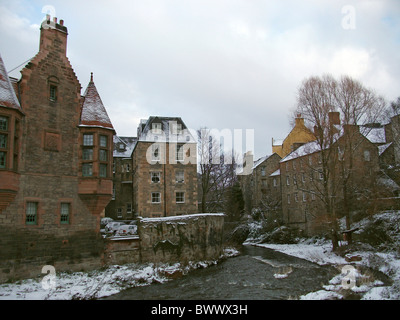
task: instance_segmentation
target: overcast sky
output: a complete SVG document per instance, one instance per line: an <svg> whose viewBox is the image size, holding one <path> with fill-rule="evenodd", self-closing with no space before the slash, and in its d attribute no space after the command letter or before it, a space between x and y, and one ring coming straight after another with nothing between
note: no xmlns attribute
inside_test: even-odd
<svg viewBox="0 0 400 320"><path fill-rule="evenodd" d="M135 136L139 120L154 115L181 117L190 129L204 127L221 129L253 129L255 137L255 158L271 153L271 138L284 139L291 129L289 117L296 103L296 92L302 80L310 76L330 73L336 77L345 74L352 76L385 97L388 102L395 100L400 94L400 1L368 0L307 0L155 0L114 1L0 0L0 53L9 71L37 54L39 46L39 27L47 12L63 20L69 32L67 54L82 86L82 95L90 79L90 72L94 72L94 81L118 135ZM20 67L9 74L20 79Z"/></svg>

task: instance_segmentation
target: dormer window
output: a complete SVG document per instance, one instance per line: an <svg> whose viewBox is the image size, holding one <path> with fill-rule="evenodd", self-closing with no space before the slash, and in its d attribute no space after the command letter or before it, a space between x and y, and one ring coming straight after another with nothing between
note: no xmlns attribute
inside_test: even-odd
<svg viewBox="0 0 400 320"><path fill-rule="evenodd" d="M162 130L162 124L160 123L152 123L152 133L155 134L161 134Z"/></svg>

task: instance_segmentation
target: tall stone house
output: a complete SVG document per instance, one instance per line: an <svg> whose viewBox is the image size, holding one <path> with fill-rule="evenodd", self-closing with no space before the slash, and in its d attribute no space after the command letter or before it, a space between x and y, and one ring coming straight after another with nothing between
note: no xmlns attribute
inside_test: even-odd
<svg viewBox="0 0 400 320"><path fill-rule="evenodd" d="M249 215L254 209L258 210L264 214L273 214L271 213L279 214L281 211L281 206L280 177L275 174L279 168L279 163L281 158L278 154L275 153L262 157L254 162L250 174L246 175L239 175L240 182L245 203L245 210Z"/></svg>
<svg viewBox="0 0 400 320"><path fill-rule="evenodd" d="M0 57L0 266L0 280L12 279L16 274L26 277L40 273L39 267L50 264L58 271L86 269L102 265L103 243L100 233L100 216L112 197L112 161L114 129L95 86L92 77L82 97L81 85L66 55L68 31L62 20L48 18L41 23L39 51L21 71L21 79L9 79L3 62Z"/></svg>
<svg viewBox="0 0 400 320"><path fill-rule="evenodd" d="M197 158L196 141L181 118L173 117L152 116L147 119L141 120L137 130L137 138L115 137L120 140L114 143L114 184L115 196L106 209L106 216L121 219L129 219L137 217L162 217L198 213L197 188Z"/></svg>
<svg viewBox="0 0 400 320"><path fill-rule="evenodd" d="M380 205L391 207L397 204L385 202L378 204L376 199L395 199L400 189L398 185L383 169L383 164L387 164L394 159L394 144L391 140L392 134L392 124L385 126L374 124L364 126L350 125L340 125L339 114L335 112L330 115L331 125L336 128L335 139L331 146L325 150L321 150L317 141L308 142L290 153L280 161L280 166L282 209L282 220L287 225L302 230L307 234L326 233L331 227L330 218L327 214L326 205L328 201L334 208L336 216L340 218L346 210L354 211L376 209ZM323 170L322 151L328 158L325 165L329 171ZM323 188L326 181L328 189Z"/></svg>

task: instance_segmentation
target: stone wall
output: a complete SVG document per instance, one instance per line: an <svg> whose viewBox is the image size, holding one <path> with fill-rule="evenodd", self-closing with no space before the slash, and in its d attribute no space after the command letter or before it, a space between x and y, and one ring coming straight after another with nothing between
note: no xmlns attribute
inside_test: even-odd
<svg viewBox="0 0 400 320"><path fill-rule="evenodd" d="M219 258L223 251L223 238L224 214L194 214L188 215L160 218L143 218L139 220L138 227L138 231L140 239L140 248L141 262L180 262L184 263L190 261L213 260Z"/></svg>

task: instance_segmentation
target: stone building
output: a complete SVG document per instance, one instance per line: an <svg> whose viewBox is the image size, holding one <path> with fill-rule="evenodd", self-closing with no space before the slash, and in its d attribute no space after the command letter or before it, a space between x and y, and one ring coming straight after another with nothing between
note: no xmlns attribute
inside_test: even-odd
<svg viewBox="0 0 400 320"><path fill-rule="evenodd" d="M286 225L302 230L307 234L326 233L332 228L331 219L328 213L328 205L332 207L332 211L339 219L345 212L366 211L377 206L373 203L378 198L395 196L400 188L390 179L382 169L382 157L391 159L393 150L389 148L392 143L385 127L374 124L362 126L352 125L340 125L339 114L335 112L330 117L334 135L333 144L322 151L317 141L308 142L286 156L280 162L281 189L283 221Z"/></svg>
<svg viewBox="0 0 400 320"><path fill-rule="evenodd" d="M276 176L277 170L279 170L279 164L281 157L275 153L274 154L265 156L255 161L252 167L250 174L246 175L239 175L242 190L244 197L246 213L251 213L253 209L258 209L266 214L274 212L280 215L280 185L279 176Z"/></svg>
<svg viewBox="0 0 400 320"><path fill-rule="evenodd" d="M137 217L164 217L187 214L198 213L197 185L196 141L180 117L165 117L153 116L148 119L140 121L137 131L137 137L114 137L114 195L112 200L106 208L106 216L119 220L124 219L133 219Z"/></svg>
<svg viewBox="0 0 400 320"><path fill-rule="evenodd" d="M180 117L163 117L153 116L146 120L142 120L138 127L137 142L132 153L133 183L133 204L136 215L144 217L164 217L177 215L197 213L198 209L197 190L197 158L196 141Z"/></svg>
<svg viewBox="0 0 400 320"><path fill-rule="evenodd" d="M304 121L304 117L303 119L299 113L295 119L295 125L287 136L284 140L277 140L272 137L272 153L277 153L280 157L284 157L296 149L303 144L312 141L316 139L313 132L305 126Z"/></svg>
<svg viewBox="0 0 400 320"><path fill-rule="evenodd" d="M20 80L9 78L3 63L0 58L0 263L0 279L4 280L40 274L42 266L50 264L58 271L87 269L102 265L103 244L100 232L100 215L112 196L112 145L114 129L98 94L92 78L83 96L81 96L81 85L66 55L68 32L62 19L58 24L56 17L51 21L49 15L41 25L39 51L22 70Z"/></svg>
<svg viewBox="0 0 400 320"><path fill-rule="evenodd" d="M137 141L137 137L126 137L114 136L113 168L113 195L112 199L106 208L105 215L114 219L115 220L129 220L135 218L133 207L133 190L132 186L133 182L132 153L134 147Z"/></svg>

